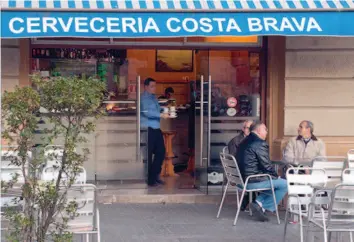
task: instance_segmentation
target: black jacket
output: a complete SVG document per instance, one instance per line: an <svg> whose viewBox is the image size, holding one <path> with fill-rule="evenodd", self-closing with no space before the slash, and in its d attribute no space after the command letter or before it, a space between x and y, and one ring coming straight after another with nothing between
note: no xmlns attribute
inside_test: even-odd
<svg viewBox="0 0 354 242"><path fill-rule="evenodd" d="M237 151L241 142L242 142L245 137L246 136L242 133L236 136L228 143L228 147L229 153L230 154L234 156L236 159L237 153Z"/></svg>
<svg viewBox="0 0 354 242"><path fill-rule="evenodd" d="M277 174L269 158L269 147L267 143L263 140L259 138L256 134L252 133L243 140L239 146L237 153L237 160L240 171L245 182L246 178L251 175L266 174L270 174L273 178L277 178ZM260 178L253 178L248 181L250 182L258 182L266 180L268 178L262 177Z"/></svg>

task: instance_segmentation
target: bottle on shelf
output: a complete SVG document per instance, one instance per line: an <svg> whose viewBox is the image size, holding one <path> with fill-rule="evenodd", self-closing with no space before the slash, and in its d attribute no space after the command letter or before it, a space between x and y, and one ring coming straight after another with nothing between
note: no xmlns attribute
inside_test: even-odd
<svg viewBox="0 0 354 242"><path fill-rule="evenodd" d="M69 58L72 59L73 59L73 50L71 48L69 51Z"/></svg>
<svg viewBox="0 0 354 242"><path fill-rule="evenodd" d="M76 59L76 53L77 55L76 50L76 49L72 49L72 59Z"/></svg>
<svg viewBox="0 0 354 242"><path fill-rule="evenodd" d="M55 49L56 58L60 58L61 56L60 49Z"/></svg>
<svg viewBox="0 0 354 242"><path fill-rule="evenodd" d="M77 57L78 59L82 59L82 54L80 49L78 49L77 52Z"/></svg>
<svg viewBox="0 0 354 242"><path fill-rule="evenodd" d="M82 59L86 59L86 53L85 49L82 49L81 55L82 57Z"/></svg>

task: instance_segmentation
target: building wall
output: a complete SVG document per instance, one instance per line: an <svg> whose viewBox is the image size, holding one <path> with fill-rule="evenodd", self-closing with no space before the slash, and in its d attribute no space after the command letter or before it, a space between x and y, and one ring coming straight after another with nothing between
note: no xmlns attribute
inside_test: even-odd
<svg viewBox="0 0 354 242"><path fill-rule="evenodd" d="M296 135L297 128L300 121L306 119L313 121L315 126L315 134L325 141L328 155L344 155L350 148L354 148L354 129L353 125L354 113L354 39L349 37L286 37L285 64L285 89L284 112L284 141L289 137ZM282 142L282 147L286 143Z"/></svg>
<svg viewBox="0 0 354 242"><path fill-rule="evenodd" d="M16 85L19 85L20 81L20 41L12 39L2 39L1 42L1 92L2 94L5 90L10 91L14 89ZM1 143L3 145L8 145L2 138Z"/></svg>
<svg viewBox="0 0 354 242"><path fill-rule="evenodd" d="M20 51L19 40L9 39L2 39L1 42L1 92L8 90L13 90L16 85L19 85L20 65Z"/></svg>

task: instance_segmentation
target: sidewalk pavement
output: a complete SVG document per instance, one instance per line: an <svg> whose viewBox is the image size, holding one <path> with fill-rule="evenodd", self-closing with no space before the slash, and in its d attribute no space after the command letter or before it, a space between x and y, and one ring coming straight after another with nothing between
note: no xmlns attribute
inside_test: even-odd
<svg viewBox="0 0 354 242"><path fill-rule="evenodd" d="M279 225L276 222L276 217L271 216L271 221L263 223L253 220L247 213L243 212L239 218L237 226L232 225L236 210L234 206L225 206L219 219L216 219L217 205L203 204L110 204L108 205L100 205L101 226L102 242L179 242L197 242L201 241L206 242L228 241L236 242L240 241L275 242L282 241L284 222ZM289 225L287 242L300 241L297 225Z"/></svg>

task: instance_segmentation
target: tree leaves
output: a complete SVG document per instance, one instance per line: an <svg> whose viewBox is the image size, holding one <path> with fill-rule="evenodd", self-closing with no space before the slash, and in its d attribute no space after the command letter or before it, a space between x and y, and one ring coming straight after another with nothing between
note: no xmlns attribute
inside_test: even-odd
<svg viewBox="0 0 354 242"><path fill-rule="evenodd" d="M4 92L1 105L2 109L1 117L4 124L2 135L13 147L9 149L18 153L16 159L11 160L11 164L21 168L25 183L22 187L23 210L17 211L10 210L6 215L14 229L10 231L8 241L24 241L28 242L35 241L46 242L48 231L53 241L71 241L71 234L65 231L67 222L75 217L77 206L71 202L67 203L66 194L74 182L89 154L89 149L78 150L79 146L88 140L82 135L94 132L95 128L95 120L103 115L101 107L104 96L106 85L99 80L92 78L83 80L75 76L71 77L55 77L48 79L44 79L37 75L32 77L33 87L17 87L11 92ZM51 144L59 137L64 138L63 154L60 158L54 154L44 155L44 148L40 146L33 150L35 133L40 122L46 122L50 127L44 129L44 143ZM48 159L56 159L56 163L53 167L57 172L51 181L43 182L39 180L39 175ZM11 181L1 183L3 189L8 190L13 187L20 176L16 175ZM32 158L28 156L28 151L35 151L36 155ZM40 113L40 109L48 110L45 114ZM57 216L61 216L62 220L57 221Z"/></svg>

